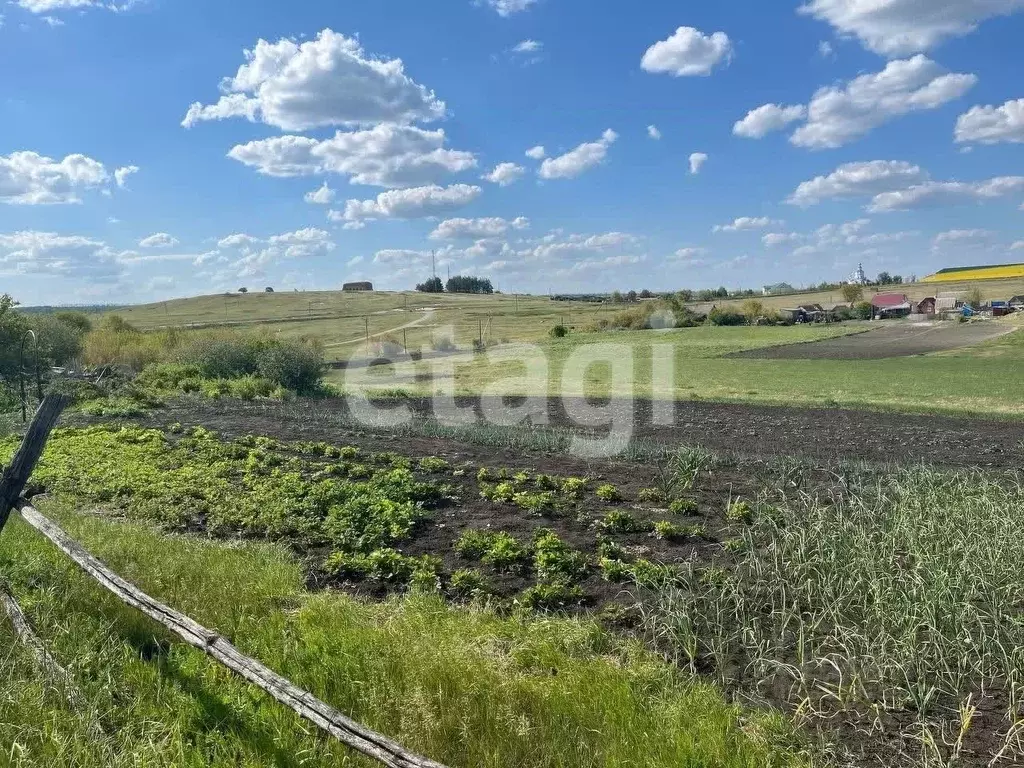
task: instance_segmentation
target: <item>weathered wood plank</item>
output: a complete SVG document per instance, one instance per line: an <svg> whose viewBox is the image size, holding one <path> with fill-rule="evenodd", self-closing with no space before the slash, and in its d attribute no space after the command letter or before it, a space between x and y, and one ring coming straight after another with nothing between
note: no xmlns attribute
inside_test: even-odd
<svg viewBox="0 0 1024 768"><path fill-rule="evenodd" d="M359 724L295 685L256 660L244 655L227 640L181 613L157 601L120 577L71 538L68 534L22 499L16 505L25 521L45 536L99 583L125 603L139 610L176 634L189 644L202 651L353 749L392 768L446 768L441 764L409 752L396 742Z"/></svg>
<svg viewBox="0 0 1024 768"><path fill-rule="evenodd" d="M21 495L45 447L49 435L68 403L68 397L58 394L49 394L44 398L35 414L22 442L11 463L0 476L0 530L2 530L8 519L11 510Z"/></svg>
<svg viewBox="0 0 1024 768"><path fill-rule="evenodd" d="M19 638L31 655L38 669L52 681L62 692L70 705L88 719L88 729L91 735L98 738L104 735L95 713L67 670L51 655L45 645L35 632L13 594L5 583L0 582L0 601Z"/></svg>

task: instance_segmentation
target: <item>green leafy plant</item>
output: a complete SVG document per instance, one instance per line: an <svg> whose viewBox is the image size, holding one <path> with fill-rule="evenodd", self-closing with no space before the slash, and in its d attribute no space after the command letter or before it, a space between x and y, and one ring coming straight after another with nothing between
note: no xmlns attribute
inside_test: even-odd
<svg viewBox="0 0 1024 768"><path fill-rule="evenodd" d="M680 498L674 500L670 503L668 508L671 513L682 516L688 516L696 514L698 510L697 502L691 499Z"/></svg>
<svg viewBox="0 0 1024 768"><path fill-rule="evenodd" d="M662 490L655 488L646 488L640 490L637 497L639 502L644 503L663 503L666 497Z"/></svg>
<svg viewBox="0 0 1024 768"><path fill-rule="evenodd" d="M687 533L687 529L667 521L659 521L654 524L653 529L653 534L656 538L668 541L677 541L686 537Z"/></svg>
<svg viewBox="0 0 1024 768"><path fill-rule="evenodd" d="M491 590L489 582L485 575L474 569L461 569L452 573L449 583L449 590L453 596L462 599L474 598L489 594Z"/></svg>
<svg viewBox="0 0 1024 768"><path fill-rule="evenodd" d="M623 500L621 494L615 486L610 484L604 484L597 488L595 495L601 500L610 503L612 503Z"/></svg>
<svg viewBox="0 0 1024 768"><path fill-rule="evenodd" d="M576 581L585 573L587 566L587 558L583 553L573 549L564 543L554 532L547 529L539 529L534 536L534 568L539 580L550 583Z"/></svg>
<svg viewBox="0 0 1024 768"><path fill-rule="evenodd" d="M629 513L619 510L614 510L606 514L599 522L599 527L606 532L622 534L639 533L650 531L652 527L651 523L639 519Z"/></svg>
<svg viewBox="0 0 1024 768"><path fill-rule="evenodd" d="M580 586L560 584L538 584L522 592L516 599L517 603L531 610L542 611L556 611L577 605L583 601L584 594Z"/></svg>

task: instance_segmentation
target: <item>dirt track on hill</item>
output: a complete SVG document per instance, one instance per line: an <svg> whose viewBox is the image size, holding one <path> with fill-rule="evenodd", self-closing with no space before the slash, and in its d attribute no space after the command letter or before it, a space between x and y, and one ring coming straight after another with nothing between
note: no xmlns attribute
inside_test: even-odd
<svg viewBox="0 0 1024 768"><path fill-rule="evenodd" d="M1018 327L1002 323L980 321L964 324L949 322L928 322L924 323L894 322L864 333L820 341L750 350L731 354L726 357L753 359L829 359L842 360L875 359L906 357L973 346L1014 331Z"/></svg>
<svg viewBox="0 0 1024 768"><path fill-rule="evenodd" d="M1024 465L1024 422L834 409L813 409L697 402L675 403L673 426L652 425L652 407L649 401L636 401L633 416L634 436L670 446L698 446L751 458L794 456L825 463L848 460L920 462L952 467L1012 468ZM344 400L279 402L214 401L190 399L170 403L167 408L154 411L149 421L162 425L178 421L187 425L200 425L231 435L251 433L269 434L285 440L337 440L340 434L356 431L381 434L383 429L355 425ZM581 400L547 402L548 426L574 427L565 410L585 405ZM430 400L404 400L417 419L432 419ZM387 437L382 440L421 443L426 455L431 442L439 444L454 442L422 437ZM480 397L456 398L455 406L480 414ZM631 402L616 401L609 404L627 424ZM469 453L494 453L496 449L465 446Z"/></svg>

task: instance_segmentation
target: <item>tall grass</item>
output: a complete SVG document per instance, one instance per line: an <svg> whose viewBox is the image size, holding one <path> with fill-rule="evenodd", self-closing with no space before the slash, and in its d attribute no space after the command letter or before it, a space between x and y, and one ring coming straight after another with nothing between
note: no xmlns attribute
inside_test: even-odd
<svg viewBox="0 0 1024 768"><path fill-rule="evenodd" d="M455 768L524 766L745 767L803 765L792 749L777 745L786 732L775 717L739 712L707 685L690 681L635 644L616 640L587 620L502 618L484 610L453 610L431 595L414 595L382 604L365 604L341 594L309 595L302 590L301 569L278 547L251 543L230 546L187 538L168 538L143 528L49 507L47 511L127 578L229 637L237 645L357 719ZM0 565L45 640L78 681L107 734L102 740L88 736L88 716L68 710L60 693L42 683L17 647L6 624L0 632L0 743L5 744L0 764L100 766L363 766L369 763L346 752L289 712L106 594L25 525L14 519L0 540Z"/></svg>
<svg viewBox="0 0 1024 768"><path fill-rule="evenodd" d="M1021 619L1021 597L1024 593L1024 488L1019 474L995 477L978 470L948 472L909 467L882 476L849 474L828 493L811 495L798 489L780 502L778 489L756 503L756 522L742 534L742 557L734 566L687 567L681 584L665 587L648 625L658 641L673 649L680 663L695 669L713 666L722 683L752 687L776 698L781 690L795 709L810 717L831 718L840 713L856 713L870 730L892 720L912 723L912 732L926 744L927 765L953 765L959 728L967 732L973 712L996 709L999 733L1012 757L1022 757L1018 740L1024 725L1024 623Z"/></svg>

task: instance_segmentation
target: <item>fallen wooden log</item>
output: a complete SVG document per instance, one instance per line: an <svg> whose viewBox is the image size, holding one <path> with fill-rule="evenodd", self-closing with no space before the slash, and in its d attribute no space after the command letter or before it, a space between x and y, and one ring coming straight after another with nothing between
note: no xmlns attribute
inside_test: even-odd
<svg viewBox="0 0 1024 768"><path fill-rule="evenodd" d="M308 692L301 689L256 660L246 656L220 635L202 626L183 614L159 602L120 577L76 542L64 531L24 500L19 500L16 505L23 519L65 553L89 575L123 602L135 608L236 673L353 749L392 768L446 768L441 764L411 753L392 740L365 727L345 716Z"/></svg>
<svg viewBox="0 0 1024 768"><path fill-rule="evenodd" d="M49 652L32 627L13 594L6 584L0 583L0 601L19 638L31 655L38 669L44 673L61 691L73 709L80 711L88 720L88 728L91 735L101 738L104 734L92 708L75 683L71 675Z"/></svg>

